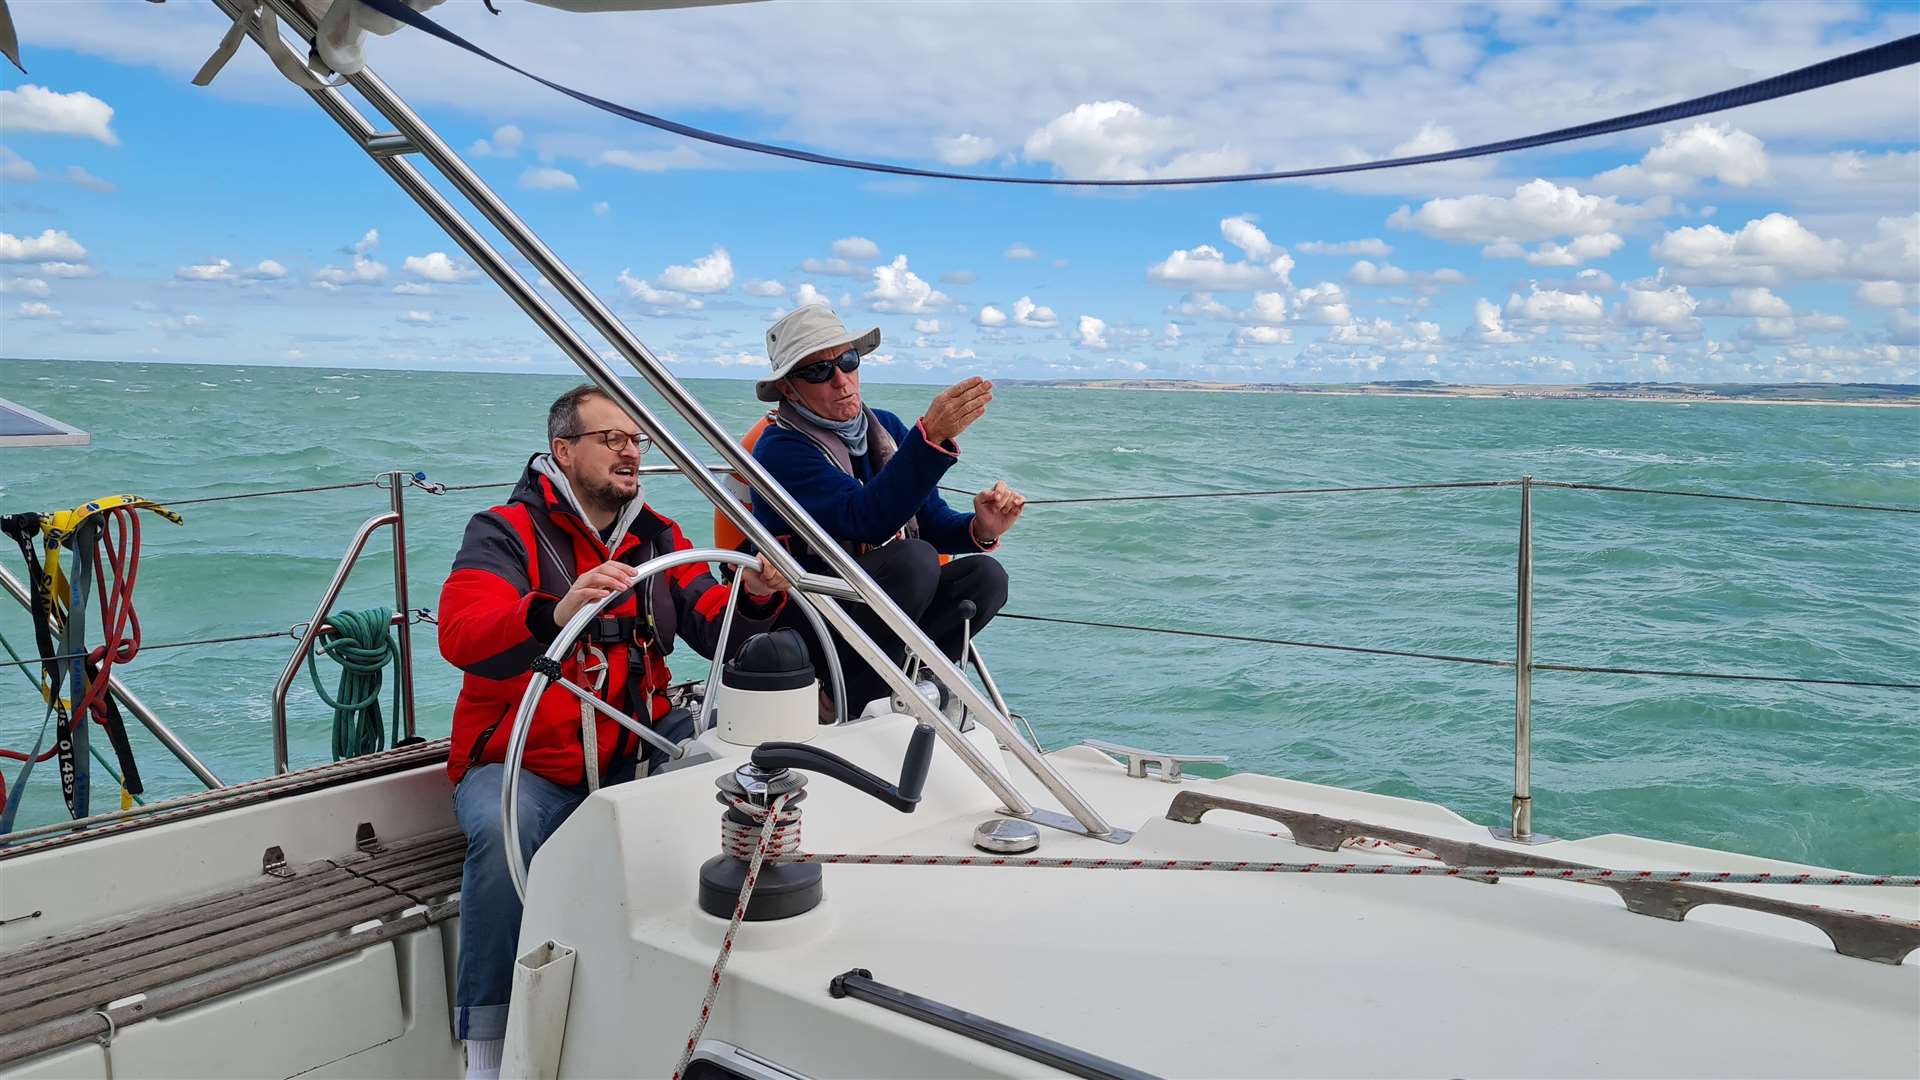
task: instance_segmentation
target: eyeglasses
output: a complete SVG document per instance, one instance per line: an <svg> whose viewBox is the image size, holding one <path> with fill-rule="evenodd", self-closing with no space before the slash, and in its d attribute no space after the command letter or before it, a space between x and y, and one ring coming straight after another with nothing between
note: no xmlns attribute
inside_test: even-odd
<svg viewBox="0 0 1920 1080"><path fill-rule="evenodd" d="M571 440L598 436L607 448L616 453L623 452L630 445L636 447L636 453L643 455L650 449L651 441L647 435L640 433L634 433L615 428L610 428L567 435L561 437Z"/></svg>
<svg viewBox="0 0 1920 1080"><path fill-rule="evenodd" d="M793 376L809 383L816 384L826 383L832 378L835 369L851 374L860 367L861 357L857 350L850 348L837 357L819 361L797 369L792 372Z"/></svg>

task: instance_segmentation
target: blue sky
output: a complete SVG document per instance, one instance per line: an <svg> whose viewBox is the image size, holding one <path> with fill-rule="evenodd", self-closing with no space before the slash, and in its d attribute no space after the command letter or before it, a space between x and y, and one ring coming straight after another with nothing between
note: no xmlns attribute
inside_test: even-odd
<svg viewBox="0 0 1920 1080"><path fill-rule="evenodd" d="M766 364L761 334L775 313L817 296L885 337L867 377L929 383L967 375L1337 382L1390 378L1539 383L1623 379L1920 381L1920 71L1908 69L1695 122L1499 159L1330 180L1111 193L906 181L748 157L626 125L408 31L367 41L367 57L680 375L749 377ZM571 15L513 2L497 17L455 0L434 16L511 59L605 97L702 125L835 153L1025 175L1160 176L1312 165L1486 141L1665 104L1920 31L1915 5L967 5L762 4L646 14ZM0 338L3 356L542 371L566 362L325 117L248 46L209 89L188 82L225 27L211 3L96 3L85 20L53 0L13 2L29 74L0 75Z"/></svg>

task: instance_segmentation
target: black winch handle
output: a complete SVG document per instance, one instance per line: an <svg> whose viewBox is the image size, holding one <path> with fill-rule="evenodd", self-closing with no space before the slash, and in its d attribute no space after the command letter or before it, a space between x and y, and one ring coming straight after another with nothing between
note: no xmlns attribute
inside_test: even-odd
<svg viewBox="0 0 1920 1080"><path fill-rule="evenodd" d="M894 784L833 753L803 743L785 742L764 742L751 753L752 764L765 773L787 768L812 771L845 783L905 813L912 813L919 802L931 764L935 733L932 726L922 723L911 734L898 783Z"/></svg>

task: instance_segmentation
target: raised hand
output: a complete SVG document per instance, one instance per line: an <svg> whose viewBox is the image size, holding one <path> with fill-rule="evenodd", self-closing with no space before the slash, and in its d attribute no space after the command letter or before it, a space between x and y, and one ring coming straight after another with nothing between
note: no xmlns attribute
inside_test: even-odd
<svg viewBox="0 0 1920 1080"><path fill-rule="evenodd" d="M992 398L992 383L978 376L967 378L943 391L933 399L921 421L927 438L937 444L955 438L982 415Z"/></svg>

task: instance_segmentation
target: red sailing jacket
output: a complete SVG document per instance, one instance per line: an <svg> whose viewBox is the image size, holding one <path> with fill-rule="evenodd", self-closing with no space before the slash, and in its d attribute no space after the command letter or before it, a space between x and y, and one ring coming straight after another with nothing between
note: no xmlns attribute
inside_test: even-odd
<svg viewBox="0 0 1920 1080"><path fill-rule="evenodd" d="M514 712L530 680L529 663L547 650L557 633L553 610L578 573L614 558L632 565L692 546L674 522L643 505L614 553L530 462L508 502L473 516L440 597L438 638L443 657L466 673L455 707L448 773L456 783L471 766L504 761ZM677 633L703 656L712 656L728 592L701 563L658 573L603 612L599 638L617 632L622 640L598 644L607 655L607 680L599 695L638 720L657 720L670 708L663 692L671 677L665 660ZM549 687L532 718L523 759L524 769L564 786L585 782L579 701L561 687ZM601 773L645 750L632 733L599 715L597 733ZM743 596L730 637L731 649L770 626L784 603L784 595L758 606ZM565 675L577 685L591 688L592 678L583 675L584 651L578 647L564 662ZM591 628L581 640L597 637Z"/></svg>

